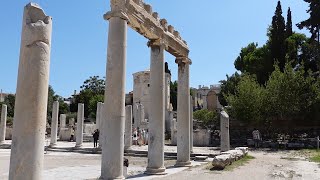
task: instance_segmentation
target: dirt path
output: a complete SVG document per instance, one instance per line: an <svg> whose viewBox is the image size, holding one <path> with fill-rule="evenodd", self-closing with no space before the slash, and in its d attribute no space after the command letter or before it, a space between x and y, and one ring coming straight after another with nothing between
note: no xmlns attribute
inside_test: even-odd
<svg viewBox="0 0 320 180"><path fill-rule="evenodd" d="M204 180L208 179L221 180L268 180L281 179L314 180L320 180L320 167L317 163L309 162L305 158L297 157L292 157L290 152L286 151L282 152L265 152L259 151L257 152L250 152L250 155L254 156L255 158L245 165L237 168L231 171L211 171L207 170L204 166L193 168L187 170L167 177L159 178L157 179L170 179L175 180L179 179L188 180ZM291 159L290 161L288 158L289 156Z"/></svg>

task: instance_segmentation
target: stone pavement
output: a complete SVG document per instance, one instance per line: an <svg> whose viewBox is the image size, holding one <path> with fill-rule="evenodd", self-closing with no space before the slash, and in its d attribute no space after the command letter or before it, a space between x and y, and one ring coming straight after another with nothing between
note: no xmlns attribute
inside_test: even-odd
<svg viewBox="0 0 320 180"><path fill-rule="evenodd" d="M49 180L58 179L70 180L87 179L96 179L99 177L101 170L101 154L97 153L96 152L93 147L93 143L88 143L84 142L80 152L73 151L76 142L64 142L58 141L57 144L56 149L48 149L44 157L44 178ZM144 157L125 156L129 159L128 179L152 179L160 176L150 176L144 174L147 164L148 159ZM10 155L10 145L11 141L5 141L5 144L0 146L0 180L8 178ZM187 167L176 168L174 165L176 160L171 158L171 159L166 158L165 163L167 175L164 175L160 177L168 176L188 169ZM213 154L219 151L206 147L195 147L193 151L203 154ZM138 152L143 152L147 150L147 146L133 146L131 150ZM176 153L176 146L165 146L165 152L170 153ZM198 162L192 161L193 166L200 165L205 162ZM49 146L50 142L49 140L45 144Z"/></svg>

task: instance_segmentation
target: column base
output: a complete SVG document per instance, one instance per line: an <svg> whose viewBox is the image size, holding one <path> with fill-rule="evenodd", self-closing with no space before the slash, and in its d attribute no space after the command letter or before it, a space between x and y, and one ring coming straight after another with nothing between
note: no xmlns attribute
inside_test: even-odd
<svg viewBox="0 0 320 180"><path fill-rule="evenodd" d="M73 148L76 149L80 149L82 146L82 144L78 145L77 145Z"/></svg>
<svg viewBox="0 0 320 180"><path fill-rule="evenodd" d="M167 173L165 172L166 168L165 167L157 168L151 168L147 167L145 172L144 173L144 174L151 175L166 175Z"/></svg>
<svg viewBox="0 0 320 180"><path fill-rule="evenodd" d="M57 145L57 143L52 143L48 146L51 148L58 146Z"/></svg>
<svg viewBox="0 0 320 180"><path fill-rule="evenodd" d="M0 145L5 144L5 141L0 141Z"/></svg>
<svg viewBox="0 0 320 180"><path fill-rule="evenodd" d="M191 162L190 161L184 162L178 162L178 160L174 166L177 167L192 167Z"/></svg>
<svg viewBox="0 0 320 180"><path fill-rule="evenodd" d="M112 179L113 180L123 180L126 178L123 176L119 177L113 178L107 178L106 180ZM98 179L100 180L104 180L104 178L100 176Z"/></svg>

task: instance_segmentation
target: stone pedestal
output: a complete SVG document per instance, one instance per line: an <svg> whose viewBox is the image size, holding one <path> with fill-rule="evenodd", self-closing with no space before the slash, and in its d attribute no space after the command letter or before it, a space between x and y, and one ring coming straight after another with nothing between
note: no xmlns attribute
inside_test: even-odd
<svg viewBox="0 0 320 180"><path fill-rule="evenodd" d="M127 150L131 148L132 144L132 107L133 106L129 105L124 108L126 108L125 111L125 142L124 149Z"/></svg>
<svg viewBox="0 0 320 180"><path fill-rule="evenodd" d="M107 13L104 17L109 20L109 28L107 56L107 65L106 82L104 113L107 115L105 120L102 124L102 150L101 173L101 179L124 179L123 172L124 144L124 130L125 108L125 71L126 57L127 35L127 23L126 16L119 8L124 6L125 1L116 1L120 4L112 5L112 11Z"/></svg>
<svg viewBox="0 0 320 180"><path fill-rule="evenodd" d="M192 154L193 150L193 107L192 100L192 96L190 96L190 151Z"/></svg>
<svg viewBox="0 0 320 180"><path fill-rule="evenodd" d="M224 111L221 111L220 118L220 130L221 146L221 150L222 152L230 150L230 145L229 128L229 118L228 114Z"/></svg>
<svg viewBox="0 0 320 180"><path fill-rule="evenodd" d="M43 179L42 176L44 149L44 144L46 123L47 109L48 85L49 79L50 57L52 22L51 17L47 16L39 6L33 3L29 3L24 9L21 40L18 76L16 92L14 116L13 135L11 150L9 180L23 180L27 179L38 180Z"/></svg>
<svg viewBox="0 0 320 180"><path fill-rule="evenodd" d="M176 166L180 167L181 166L189 166L191 165L190 158L190 100L189 77L189 68L190 60L187 58L178 58L177 57L176 62L178 65L178 94L177 101L178 99L177 110L177 159Z"/></svg>
<svg viewBox="0 0 320 180"><path fill-rule="evenodd" d="M78 148L82 146L83 140L83 131L84 115L84 104L80 103L78 105L77 119L77 123L76 138L76 146L74 147Z"/></svg>
<svg viewBox="0 0 320 180"><path fill-rule="evenodd" d="M150 102L149 125L149 133L148 156L148 165L146 169L146 174L165 174L164 157L164 142L165 120L165 101L164 97L165 93L164 85L165 87L164 56L164 45L161 44L161 42L157 42L151 41L149 44L151 48L150 84Z"/></svg>
<svg viewBox="0 0 320 180"><path fill-rule="evenodd" d="M3 144L5 140L6 133L6 129L7 113L7 105L3 104L2 105L1 117L0 128L0 144Z"/></svg>
<svg viewBox="0 0 320 180"><path fill-rule="evenodd" d="M51 125L51 137L50 146L52 147L56 146L57 142L57 138L58 124L58 120L59 106L59 102L57 101L56 100L53 104L52 114Z"/></svg>
<svg viewBox="0 0 320 180"><path fill-rule="evenodd" d="M60 129L63 128L67 127L66 126L66 114L60 114Z"/></svg>

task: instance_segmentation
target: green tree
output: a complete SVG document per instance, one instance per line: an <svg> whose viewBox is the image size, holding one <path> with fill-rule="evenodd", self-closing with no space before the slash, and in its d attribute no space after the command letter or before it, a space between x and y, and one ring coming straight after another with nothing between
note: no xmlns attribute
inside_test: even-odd
<svg viewBox="0 0 320 180"><path fill-rule="evenodd" d="M284 71L283 70L286 62L285 55L286 57L285 42L286 36L285 25L285 21L283 16L282 15L282 10L281 3L279 0L276 9L275 14L272 19L272 25L271 25L269 34L270 38L270 49L272 60L272 64L277 61L279 64L280 70Z"/></svg>
<svg viewBox="0 0 320 180"><path fill-rule="evenodd" d="M177 89L178 85L177 81L173 81L175 82L170 82L170 103L172 103L173 109L175 112L177 109Z"/></svg>
<svg viewBox="0 0 320 180"><path fill-rule="evenodd" d="M97 104L99 102L104 102L104 96L100 94L96 95L95 95L92 97L91 98L89 102L89 108L88 106L90 114L89 115L90 118L94 118L95 120L96 116Z"/></svg>
<svg viewBox="0 0 320 180"><path fill-rule="evenodd" d="M263 119L261 112L262 106L262 102L264 94L264 89L257 82L255 78L249 75L243 75L236 89L236 93L234 94L228 94L227 97L228 104L231 106L230 111L230 115L238 120L249 124L253 124L261 122Z"/></svg>
<svg viewBox="0 0 320 180"><path fill-rule="evenodd" d="M50 124L51 122L52 115L53 103L54 101L58 101L59 103L59 114L67 114L69 111L69 107L64 101L63 97L60 96L56 94L54 90L51 85L49 85L48 90L47 110L47 119Z"/></svg>
<svg viewBox="0 0 320 180"><path fill-rule="evenodd" d="M8 94L5 98L3 102L1 103L0 104L0 110L2 107L1 105L3 104L7 105L7 115L8 117L12 117L13 119L14 115L15 99L15 95L11 94ZM1 115L1 111L0 113Z"/></svg>
<svg viewBox="0 0 320 180"><path fill-rule="evenodd" d="M102 97L104 96L105 86L105 80L100 78L99 76L90 76L89 79L88 79L84 81L82 86L80 86L81 89L79 94L75 95L75 103L71 104L70 108L72 112L77 112L78 103L83 103L84 105L84 116L87 117L94 118L96 114L96 106L98 105L93 105L93 104L96 100L100 98L100 102Z"/></svg>
<svg viewBox="0 0 320 180"><path fill-rule="evenodd" d="M236 72L231 76L226 75L227 79L228 80L222 80L220 81L221 85L221 90L218 96L219 101L222 106L226 106L228 105L226 97L229 95L235 95L236 91L236 87L237 87L241 79L241 75Z"/></svg>
<svg viewBox="0 0 320 180"><path fill-rule="evenodd" d="M311 38L313 39L317 39L318 42L320 42L319 40L320 22L320 1L316 0L304 0L305 2L309 4L309 8L306 12L310 14L310 16L308 19L301 22L297 24L298 28L303 29L303 28L307 28L311 34L312 35Z"/></svg>
<svg viewBox="0 0 320 180"><path fill-rule="evenodd" d="M285 27L286 33L286 38L288 38L288 37L292 36L293 32L292 27L292 17L290 7L289 7L287 12L287 16L286 29Z"/></svg>
<svg viewBox="0 0 320 180"><path fill-rule="evenodd" d="M202 121L204 126L207 127L211 125L216 125L218 122L218 116L216 112L207 110L208 109L200 109L202 110L198 110L193 113L194 119L196 119L200 121Z"/></svg>

